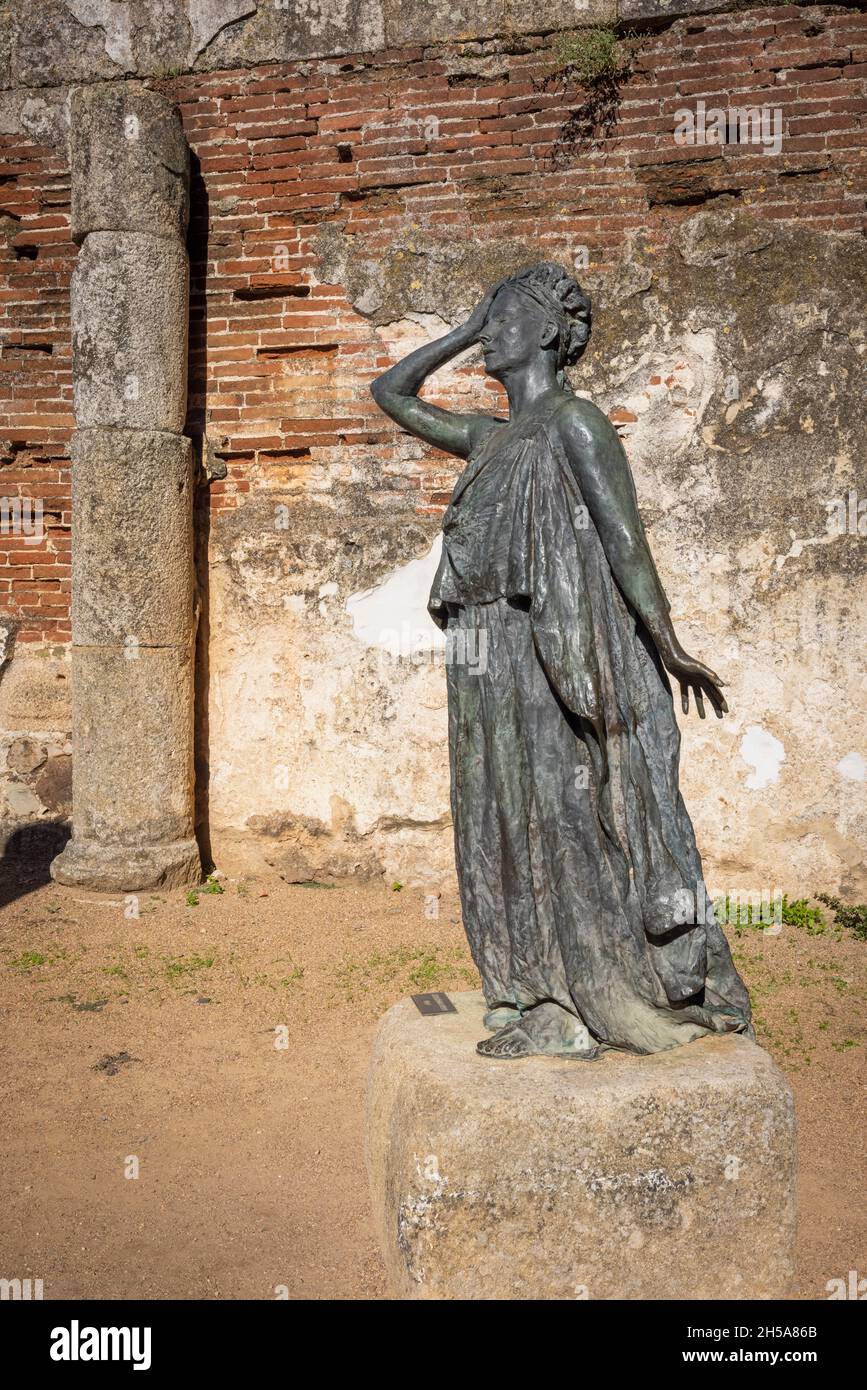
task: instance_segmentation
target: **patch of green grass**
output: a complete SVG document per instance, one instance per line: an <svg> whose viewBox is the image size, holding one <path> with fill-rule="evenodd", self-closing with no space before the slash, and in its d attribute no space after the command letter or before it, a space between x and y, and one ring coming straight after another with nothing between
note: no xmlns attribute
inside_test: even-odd
<svg viewBox="0 0 867 1390"><path fill-rule="evenodd" d="M102 968L102 973L106 975L120 978L128 982L128 976L127 972L121 964L116 964L112 966Z"/></svg>
<svg viewBox="0 0 867 1390"><path fill-rule="evenodd" d="M199 902L199 895L195 890L191 890L186 894L185 901L186 905L192 907L198 906Z"/></svg>
<svg viewBox="0 0 867 1390"><path fill-rule="evenodd" d="M28 951L9 962L8 968L20 971L26 971L46 964L48 959L45 955L37 951Z"/></svg>
<svg viewBox="0 0 867 1390"><path fill-rule="evenodd" d="M838 897L827 894L818 894L818 900L831 909L835 914L835 926L852 933L857 939L867 941L867 904L846 905Z"/></svg>
<svg viewBox="0 0 867 1390"><path fill-rule="evenodd" d="M725 896L714 900L713 906L718 922L733 926L736 936L741 936L746 928L764 930L772 929L775 924L776 904L767 900L761 905L748 902L740 898ZM827 924L820 909L811 907L807 898L791 899L784 893L779 911L780 925L789 925L804 929L808 935L818 936L825 933Z"/></svg>
<svg viewBox="0 0 867 1390"><path fill-rule="evenodd" d="M791 902L784 894L782 906L782 919L783 925L791 925L805 930L808 935L818 936L824 934L827 928L827 924L820 909L810 907L808 900L804 898L796 899Z"/></svg>
<svg viewBox="0 0 867 1390"><path fill-rule="evenodd" d="M216 957L214 953L204 956L196 954L184 957L163 957L166 976L170 982L205 969L210 969L214 964Z"/></svg>
<svg viewBox="0 0 867 1390"><path fill-rule="evenodd" d="M214 874L210 874L202 888L203 893L214 895L219 895L223 894L224 890L221 884Z"/></svg>
<svg viewBox="0 0 867 1390"><path fill-rule="evenodd" d="M444 975L452 972L438 957L436 951L425 952L419 962L409 974L410 983L415 986L418 991L425 992L436 989L441 982Z"/></svg>
<svg viewBox="0 0 867 1390"><path fill-rule="evenodd" d="M627 73L630 60L622 48L623 41L632 38L632 33L620 36L612 26L598 26L562 34L557 38L556 49L558 61L585 87L601 80L615 80Z"/></svg>
<svg viewBox="0 0 867 1390"><path fill-rule="evenodd" d="M336 983L350 1003L362 995L390 986L402 977L408 989L425 992L441 988L447 983L457 978L464 985L474 987L478 985L478 978L464 948L421 948L399 947L388 953L375 952L365 959L345 962L336 973Z"/></svg>

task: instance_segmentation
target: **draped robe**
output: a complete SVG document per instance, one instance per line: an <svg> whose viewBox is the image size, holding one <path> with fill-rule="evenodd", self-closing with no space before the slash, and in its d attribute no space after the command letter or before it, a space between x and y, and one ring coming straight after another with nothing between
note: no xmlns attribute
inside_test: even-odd
<svg viewBox="0 0 867 1390"><path fill-rule="evenodd" d="M551 999L581 1018L600 1045L644 1053L659 1051L711 1031L750 1031L749 999L712 910L685 910L708 902L695 836L678 784L680 739L668 677L649 632L617 586L599 535L557 431L559 400L538 402L517 424L493 429L470 457L443 520L443 553L428 604L433 620L446 631L452 805L457 867L465 928L489 1007L510 1003L524 1009Z"/></svg>

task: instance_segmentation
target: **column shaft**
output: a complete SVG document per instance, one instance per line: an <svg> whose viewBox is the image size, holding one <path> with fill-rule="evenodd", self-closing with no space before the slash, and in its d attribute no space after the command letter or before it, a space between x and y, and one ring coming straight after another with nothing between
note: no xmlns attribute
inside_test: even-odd
<svg viewBox="0 0 867 1390"><path fill-rule="evenodd" d="M193 710L195 626L191 443L182 433L186 411L189 268L184 240L189 210L189 155L177 114L163 97L132 82L82 88L73 94L71 116L73 235L82 245L72 284L73 383L77 430L73 442L73 837L51 868L56 881L126 892L198 881L201 868L194 832Z"/></svg>

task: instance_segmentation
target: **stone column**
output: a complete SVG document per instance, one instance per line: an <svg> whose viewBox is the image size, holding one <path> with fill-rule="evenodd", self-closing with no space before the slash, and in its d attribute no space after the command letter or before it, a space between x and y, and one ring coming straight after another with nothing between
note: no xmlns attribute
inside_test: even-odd
<svg viewBox="0 0 867 1390"><path fill-rule="evenodd" d="M50 871L58 882L125 892L197 882L201 868L194 832L193 724L195 611L191 442L182 434L186 414L189 271L185 240L189 211L189 153L178 115L163 96L134 83L97 84L74 91L71 110L72 234L81 247L72 283L73 380L76 427L72 448L73 632L73 837Z"/></svg>

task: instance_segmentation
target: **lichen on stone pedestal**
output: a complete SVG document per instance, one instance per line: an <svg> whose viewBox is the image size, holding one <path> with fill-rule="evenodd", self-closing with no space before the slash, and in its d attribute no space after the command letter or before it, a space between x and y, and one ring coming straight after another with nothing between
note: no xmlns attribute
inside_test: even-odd
<svg viewBox="0 0 867 1390"><path fill-rule="evenodd" d="M788 1294L793 1274L796 1157L793 1100L788 1083L768 1054L741 1035L712 1036L646 1057L610 1052L593 1062L537 1057L512 1062L484 1059L474 1052L483 1031L484 1000L479 992L451 995L457 1012L423 1016L410 999L391 1008L381 1022L371 1057L367 1102L366 1148L375 1223L394 1294L405 1299L643 1299L773 1299Z"/></svg>

